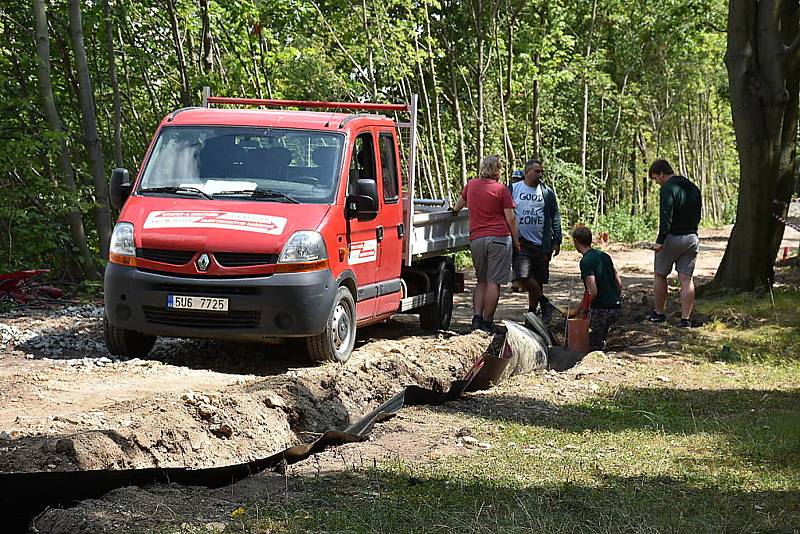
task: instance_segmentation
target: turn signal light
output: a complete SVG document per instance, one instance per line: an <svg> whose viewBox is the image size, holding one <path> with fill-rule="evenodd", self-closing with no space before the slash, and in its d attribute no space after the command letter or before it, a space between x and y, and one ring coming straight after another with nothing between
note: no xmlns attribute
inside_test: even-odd
<svg viewBox="0 0 800 534"><path fill-rule="evenodd" d="M293 273L313 271L321 270L329 268L329 263L327 259L310 262L286 263L280 263L276 264L275 273Z"/></svg>
<svg viewBox="0 0 800 534"><path fill-rule="evenodd" d="M129 266L133 267L136 266L136 257L134 256L124 255L111 252L109 254L109 262L121 265Z"/></svg>

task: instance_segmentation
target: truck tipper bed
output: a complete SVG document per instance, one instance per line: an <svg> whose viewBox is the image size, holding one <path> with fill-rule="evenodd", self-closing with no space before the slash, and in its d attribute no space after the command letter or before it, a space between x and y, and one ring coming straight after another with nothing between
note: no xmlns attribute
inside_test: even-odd
<svg viewBox="0 0 800 534"><path fill-rule="evenodd" d="M305 338L308 356L315 361L346 361L352 352L357 327L385 320L397 312L419 313L423 330L448 329L451 318L453 293L463 286L463 277L456 272L451 253L469 247L466 209L454 216L445 200L415 200L417 97L408 104L375 104L284 101L214 97L205 91L203 107L180 109L163 118L134 182L124 168L111 171L111 201L121 211L113 232L104 282L104 337L110 353L123 356L145 356L158 336L272 341L285 338ZM321 111L272 110L264 107L304 107ZM404 123L376 112L407 115L410 119Z"/></svg>

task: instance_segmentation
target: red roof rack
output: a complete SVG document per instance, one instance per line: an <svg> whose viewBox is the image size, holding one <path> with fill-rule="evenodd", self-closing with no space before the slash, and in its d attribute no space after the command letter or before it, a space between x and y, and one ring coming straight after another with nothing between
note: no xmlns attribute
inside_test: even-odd
<svg viewBox="0 0 800 534"><path fill-rule="evenodd" d="M331 109L354 110L385 111L392 111L405 112L409 111L409 106L405 104L358 103L350 102L334 102L312 101L245 98L211 96L204 89L203 100L203 106L208 107L212 104L253 106L284 107L297 107Z"/></svg>

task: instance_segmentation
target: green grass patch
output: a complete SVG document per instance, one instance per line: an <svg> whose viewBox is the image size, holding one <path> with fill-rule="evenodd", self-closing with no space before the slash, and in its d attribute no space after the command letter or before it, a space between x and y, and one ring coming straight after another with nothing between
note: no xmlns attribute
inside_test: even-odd
<svg viewBox="0 0 800 534"><path fill-rule="evenodd" d="M684 354L708 361L723 361L731 363L754 362L770 362L777 363L800 360L800 291L792 288L777 288L772 295L768 293L758 295L750 294L733 295L698 301L697 312L709 319L701 328L694 329L684 342Z"/></svg>
<svg viewBox="0 0 800 534"><path fill-rule="evenodd" d="M712 364L703 364L686 371L694 389L635 387L602 390L600 395L581 402L541 411L541 400L517 396L521 413L539 415L512 420L478 411L469 401L450 408L452 418L480 430L479 440L489 442L493 448L420 465L392 460L347 469L340 473L290 478L288 498L259 503L260 517L244 523L253 532L691 532L796 532L800 527L800 388L787 387L783 370L756 364L718 390ZM800 366L793 365L793 376L797 377Z"/></svg>

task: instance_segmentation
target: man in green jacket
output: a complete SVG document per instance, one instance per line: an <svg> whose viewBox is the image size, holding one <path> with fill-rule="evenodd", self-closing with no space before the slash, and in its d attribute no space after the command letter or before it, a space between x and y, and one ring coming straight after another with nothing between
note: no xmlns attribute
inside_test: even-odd
<svg viewBox="0 0 800 534"><path fill-rule="evenodd" d="M660 185L660 214L659 233L656 240L654 268L654 294L655 308L648 318L651 322L660 323L666 321L665 309L667 294L667 277L675 267L680 281L681 319L677 326L687 328L692 326L690 319L695 299L695 290L693 282L693 273L699 248L698 227L701 216L701 191L686 178L675 174L673 169L665 159L654 161L649 170L649 177Z"/></svg>

